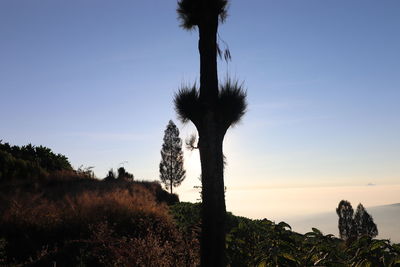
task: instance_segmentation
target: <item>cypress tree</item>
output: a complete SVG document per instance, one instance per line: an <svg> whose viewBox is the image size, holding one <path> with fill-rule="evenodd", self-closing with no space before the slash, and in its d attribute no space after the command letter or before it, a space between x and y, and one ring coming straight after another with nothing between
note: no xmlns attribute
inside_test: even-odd
<svg viewBox="0 0 400 267"><path fill-rule="evenodd" d="M161 181L165 184L166 188L170 190L171 195L173 191L173 187L178 187L185 178L185 171L183 165L184 161L182 147L182 141L179 136L179 131L176 125L170 120L164 133L163 143L161 153L161 161L159 167L160 173L160 177Z"/></svg>

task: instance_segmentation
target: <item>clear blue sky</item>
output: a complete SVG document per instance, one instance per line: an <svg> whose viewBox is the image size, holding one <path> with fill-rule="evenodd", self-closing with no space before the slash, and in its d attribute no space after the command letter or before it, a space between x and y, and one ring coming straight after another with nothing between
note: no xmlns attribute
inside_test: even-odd
<svg viewBox="0 0 400 267"><path fill-rule="evenodd" d="M274 187L363 186L369 183L388 186L400 183L400 1L348 0L267 1L263 0L242 1L232 0L227 22L220 27L220 36L228 43L233 59L229 64L220 61L220 78L228 73L244 82L248 92L249 110L242 123L228 133L225 143L228 166L226 172L229 205L229 189ZM0 0L0 140L20 145L29 143L48 146L56 152L67 155L76 168L80 165L95 166L96 175L103 178L109 168L117 168L122 164L139 179L157 180L163 132L170 118L177 122L172 103L173 94L181 84L198 80L197 31L187 32L178 27L175 0L106 1L102 0ZM184 197L198 181L199 170L194 153L187 153L188 178L178 192ZM184 139L194 127L179 125Z"/></svg>

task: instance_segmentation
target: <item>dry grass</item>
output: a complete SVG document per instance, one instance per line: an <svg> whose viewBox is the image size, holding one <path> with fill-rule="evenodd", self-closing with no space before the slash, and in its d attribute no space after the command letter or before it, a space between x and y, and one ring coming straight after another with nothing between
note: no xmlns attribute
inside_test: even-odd
<svg viewBox="0 0 400 267"><path fill-rule="evenodd" d="M40 192L17 192L11 196L3 193L0 201L2 205L0 219L0 238L4 237L7 241L6 252L9 259L13 259L16 263L28 262L39 265L49 262L56 261L58 266L69 266L84 262L101 266L196 266L198 246L194 239L188 237L179 232L165 204L157 202L157 192L159 185L155 183L133 183L105 184L97 183L82 183L79 191L64 189L58 198L44 190Z"/></svg>

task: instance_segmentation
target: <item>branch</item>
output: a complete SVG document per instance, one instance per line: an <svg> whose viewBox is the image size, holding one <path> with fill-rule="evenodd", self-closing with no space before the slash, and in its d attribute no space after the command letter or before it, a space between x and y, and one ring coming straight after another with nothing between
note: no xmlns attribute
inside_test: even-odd
<svg viewBox="0 0 400 267"><path fill-rule="evenodd" d="M193 151L191 150L198 149L197 135L198 134L195 133L191 134L187 139L186 137L185 144L187 149Z"/></svg>

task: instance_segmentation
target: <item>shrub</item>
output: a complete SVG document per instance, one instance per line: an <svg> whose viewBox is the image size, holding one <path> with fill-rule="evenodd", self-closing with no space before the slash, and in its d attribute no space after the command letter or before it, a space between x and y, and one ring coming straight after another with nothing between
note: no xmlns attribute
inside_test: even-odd
<svg viewBox="0 0 400 267"><path fill-rule="evenodd" d="M0 217L0 236L4 236L8 243L6 250L7 256L21 263L43 265L56 261L58 266L67 266L76 265L80 262L91 263L95 265L108 265L115 264L122 267L129 262L135 262L140 266L151 261L158 266L158 260L164 264L159 266L195 266L198 258L196 247L196 241L186 237L179 231L168 211L165 204L157 202L154 194L145 186L133 182L126 187L120 186L124 183L118 183L106 189L104 182L93 182L91 190L83 190L77 193L67 192L58 198L50 198L44 193L30 192L18 193L6 200L2 200L4 207ZM192 263L187 265L182 263Z"/></svg>

